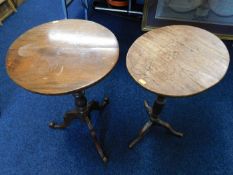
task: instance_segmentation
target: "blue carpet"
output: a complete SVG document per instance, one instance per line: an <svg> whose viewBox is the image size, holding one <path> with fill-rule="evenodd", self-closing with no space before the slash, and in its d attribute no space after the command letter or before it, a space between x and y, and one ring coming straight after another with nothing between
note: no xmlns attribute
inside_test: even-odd
<svg viewBox="0 0 233 175"><path fill-rule="evenodd" d="M64 18L61 3L56 0L29 0L20 7L17 13L13 15L4 22L4 26L0 28L0 87L1 101L0 136L0 174L9 175L25 175L29 174L52 175L72 175L76 174L83 175L120 174L124 175L129 174L138 175L142 174L175 175L194 175L233 174L233 70L233 63L231 62L228 73L221 83L207 91L194 97L175 99L169 99L162 116L166 120L172 123L174 127L185 133L184 138L180 139L171 135L162 128L153 128L143 141L130 151L127 147L128 143L137 133L147 119L147 115L142 103L146 99L152 103L156 96L140 87L130 78L125 65L125 58L128 48L136 38L142 34L139 20L131 20L99 12L92 13L91 19L111 29L116 35L119 41L121 51L119 61L113 72L101 82L87 90L87 98L101 100L104 95L110 96L111 103L101 115L94 113L93 122L106 151L109 157L108 165L103 165L96 151L86 127L83 123L76 121L66 130L61 131L48 129L48 124L50 120L62 121L63 113L73 106L72 96L44 96L31 93L17 86L8 78L5 68L5 55L10 44L21 34L33 26L49 21ZM70 17L79 18L83 15L74 11L74 7L70 6ZM230 42L225 42L232 55L233 50Z"/></svg>

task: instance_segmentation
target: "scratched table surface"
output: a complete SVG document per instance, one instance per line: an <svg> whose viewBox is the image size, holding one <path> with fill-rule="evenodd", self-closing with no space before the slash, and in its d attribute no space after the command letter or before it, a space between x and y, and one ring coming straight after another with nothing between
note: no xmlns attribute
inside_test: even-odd
<svg viewBox="0 0 233 175"><path fill-rule="evenodd" d="M136 82L148 90L161 95L173 97L181 97L195 95L217 84L224 76L228 68L230 57L227 48L221 40L213 34L205 30L196 27L181 25L174 25L155 29L146 33L137 39L130 48L127 55L127 67L130 74Z"/></svg>
<svg viewBox="0 0 233 175"><path fill-rule="evenodd" d="M113 33L106 28L94 22L81 20L61 20L47 23L33 28L21 35L10 47L8 51L6 63L7 67L7 71L10 77L15 83L28 90L36 93L52 95L55 94L64 94L83 89L96 83L108 74L113 68L117 62L119 53L119 48L117 40Z"/></svg>

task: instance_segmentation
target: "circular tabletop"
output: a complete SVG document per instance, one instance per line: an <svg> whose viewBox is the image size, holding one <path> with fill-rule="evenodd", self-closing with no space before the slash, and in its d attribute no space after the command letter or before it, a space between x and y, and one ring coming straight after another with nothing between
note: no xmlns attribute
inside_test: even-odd
<svg viewBox="0 0 233 175"><path fill-rule="evenodd" d="M223 42L215 35L205 30L196 27L181 25L173 25L155 29L146 33L137 39L130 48L127 55L127 67L129 72L135 81L148 90L161 95L173 97L183 97L197 94L211 87L219 82L224 76L228 68L230 57L227 49Z"/></svg>
<svg viewBox="0 0 233 175"><path fill-rule="evenodd" d="M94 22L81 20L61 20L47 23L33 28L22 35L12 44L8 51L6 65L7 63L7 70L10 78L23 88L36 93L52 95L53 94L62 94L69 93L83 89L97 82L107 75L113 68L117 62L119 54L119 48L117 40L113 33L106 28Z"/></svg>

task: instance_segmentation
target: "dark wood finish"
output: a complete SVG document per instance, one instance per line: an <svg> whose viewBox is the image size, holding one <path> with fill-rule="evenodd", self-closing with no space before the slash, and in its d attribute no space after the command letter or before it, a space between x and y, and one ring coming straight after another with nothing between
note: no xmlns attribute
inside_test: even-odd
<svg viewBox="0 0 233 175"><path fill-rule="evenodd" d="M179 25L174 25L152 30L144 34L135 41L130 48L127 55L127 67L129 72L136 82L137 82L146 89L158 94L165 96L178 97L182 97L194 95L206 90L219 82L224 76L228 68L230 57L227 49L223 42L216 36L202 29L196 27Z"/></svg>
<svg viewBox="0 0 233 175"><path fill-rule="evenodd" d="M53 95L69 93L86 88L94 84L106 76L110 72L117 62L119 53L118 43L116 38L113 33L106 28L94 22L81 20L62 20L60 21L55 21L38 26L28 31L22 35L13 43L9 49L7 57L7 71L12 80L22 87L28 90L36 93Z"/></svg>
<svg viewBox="0 0 233 175"><path fill-rule="evenodd" d="M99 154L102 160L106 163L108 159L107 159L106 155L105 155L101 145L98 140L93 125L91 121L90 116L91 111L96 110L103 110L108 103L109 103L109 99L108 98L104 98L104 100L101 104L96 101L92 101L88 103L84 93L84 91L80 91L73 94L75 101L76 108L66 113L64 118L64 122L61 124L57 124L54 122L52 122L49 124L50 128L57 129L64 129L69 126L70 123L75 119L79 118L87 124L89 130L94 143Z"/></svg>
<svg viewBox="0 0 233 175"><path fill-rule="evenodd" d="M117 62L119 53L119 49L117 40L113 33L106 28L94 22L81 20L63 20L59 21L55 21L38 26L28 31L22 35L13 43L9 49L6 62L7 66L7 71L12 80L22 87L30 91L37 93L49 95L56 95L70 93L74 94L76 107L75 109L66 113L62 124L56 124L55 122L51 122L49 126L55 129L63 129L69 126L72 120L79 118L83 120L87 125L98 152L103 161L107 163L107 158L104 153L101 145L98 140L90 118L90 114L92 110L102 110L109 102L108 98L105 98L103 103L99 104L96 100L88 103L84 93L84 89L94 84L104 78L113 68Z"/></svg>
<svg viewBox="0 0 233 175"><path fill-rule="evenodd" d="M144 105L148 113L149 117L149 119L144 125L140 131L137 137L133 140L131 142L129 145L129 148L131 148L142 139L145 135L150 129L152 126L157 125L165 128L172 134L179 137L183 137L183 133L178 132L168 123L160 119L160 116L159 116L163 109L165 104L165 97L161 96L158 96L156 101L154 103L152 109L145 100Z"/></svg>
<svg viewBox="0 0 233 175"><path fill-rule="evenodd" d="M143 15L142 24L142 30L147 31L160 27L166 26L169 25L190 25L198 27L200 27L218 35L221 39L232 40L233 40L233 26L225 25L213 24L201 22L180 21L179 21L167 19L156 19L155 17L158 1L159 0L145 0L144 5Z"/></svg>

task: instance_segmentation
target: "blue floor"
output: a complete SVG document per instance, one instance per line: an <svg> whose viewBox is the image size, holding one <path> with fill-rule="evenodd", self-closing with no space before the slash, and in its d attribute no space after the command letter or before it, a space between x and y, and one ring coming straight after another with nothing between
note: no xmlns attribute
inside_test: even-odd
<svg viewBox="0 0 233 175"><path fill-rule="evenodd" d="M0 89L1 99L0 136L0 175L29 175L33 174L48 175L100 175L104 174L141 175L151 174L160 175L194 175L233 174L233 65L231 61L228 73L221 83L201 94L189 98L169 99L162 116L166 120L172 123L174 127L186 134L182 139L174 137L162 128L153 128L143 141L130 151L127 147L128 143L136 134L147 119L147 115L142 103L146 98L151 105L156 96L140 87L130 78L125 65L125 59L128 48L136 38L142 34L139 20L132 20L100 12L91 13L91 19L107 27L115 33L119 41L121 51L119 61L113 72L101 82L87 90L87 98L101 100L104 95L110 96L111 103L100 116L98 112L93 114L93 122L109 158L109 163L105 166L99 158L86 126L78 121L74 121L68 129L61 131L48 129L48 124L50 120L62 121L63 113L74 106L72 96L44 96L31 93L19 87L8 78L5 67L5 57L9 46L17 37L31 27L49 21L64 18L61 3L56 0L28 0L19 8L17 13L8 18L0 29ZM83 15L72 4L69 8L69 16L79 18ZM225 42L232 56L233 49L230 42ZM76 0L77 8L80 9L80 5Z"/></svg>

